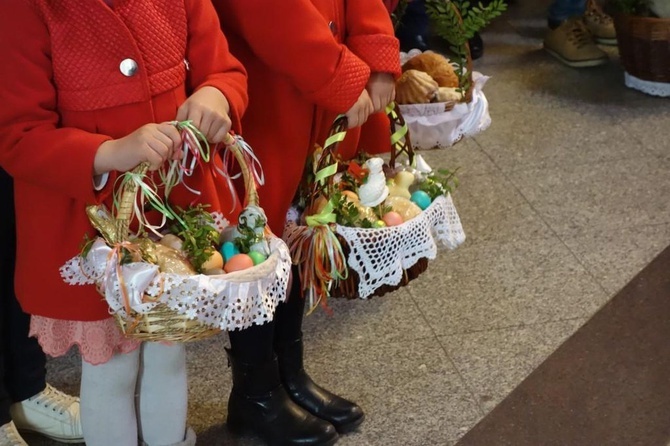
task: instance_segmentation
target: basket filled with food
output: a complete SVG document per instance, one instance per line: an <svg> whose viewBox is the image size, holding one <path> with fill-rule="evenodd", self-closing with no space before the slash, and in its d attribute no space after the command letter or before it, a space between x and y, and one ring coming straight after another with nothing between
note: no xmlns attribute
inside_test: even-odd
<svg viewBox="0 0 670 446"><path fill-rule="evenodd" d="M403 74L396 80L396 100L410 129L415 149L429 149L450 147L465 137L473 136L485 130L491 123L488 101L482 89L489 78L474 70L468 40L479 30L504 11L506 5L500 0L493 0L486 6L477 6L445 0L429 0L426 5L428 13L432 20L435 33L448 42L450 58L438 52L414 50L400 54Z"/></svg>
<svg viewBox="0 0 670 446"><path fill-rule="evenodd" d="M61 275L66 283L73 285L95 285L126 336L141 340L186 342L206 338L224 330L242 329L271 321L277 304L285 299L291 264L288 248L282 240L270 232L256 192L259 175L253 171L254 159L252 151L239 136L228 135L222 153L210 154L208 142L188 123L175 123L183 133L184 158L169 163L155 176L147 172L147 165L143 164L118 178L111 212L105 205L89 206L86 211L92 225L98 232L96 237L87 241L81 253L70 260L61 269ZM219 213L208 213L208 203L200 203L196 198L189 207L182 209L169 205L169 191L188 175L200 161L207 161L214 156L223 158L229 166L235 160L244 179L245 195L237 224L231 224ZM162 222L152 225L146 216L148 212L162 214ZM202 168L214 168L215 163L203 164ZM229 179L228 168L219 172ZM155 177L162 179L160 185L156 185Z"/></svg>
<svg viewBox="0 0 670 446"><path fill-rule="evenodd" d="M298 265L303 291L313 309L319 301L325 306L328 296L366 299L375 295L381 295L405 285L427 269L428 261L436 257L439 245L454 249L464 241L465 236L450 193L455 185L454 173L445 169L434 170L418 155L414 155L408 129L396 107L388 110L391 119L392 149L388 160L360 153L354 160L341 160L336 149L346 134L346 118L341 117L336 120L323 148L316 150L306 169L305 179L297 204L290 212L284 235L290 250L294 264Z"/></svg>

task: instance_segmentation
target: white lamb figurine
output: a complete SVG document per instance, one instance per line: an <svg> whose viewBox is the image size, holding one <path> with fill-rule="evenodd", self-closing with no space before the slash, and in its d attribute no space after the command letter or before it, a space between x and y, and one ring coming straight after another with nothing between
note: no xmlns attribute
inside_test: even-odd
<svg viewBox="0 0 670 446"><path fill-rule="evenodd" d="M386 179L383 170L383 159L378 157L367 160L364 164L367 168L369 172L365 183L358 188L358 195L362 206L373 207L382 203L387 197L389 193L389 190L386 184Z"/></svg>

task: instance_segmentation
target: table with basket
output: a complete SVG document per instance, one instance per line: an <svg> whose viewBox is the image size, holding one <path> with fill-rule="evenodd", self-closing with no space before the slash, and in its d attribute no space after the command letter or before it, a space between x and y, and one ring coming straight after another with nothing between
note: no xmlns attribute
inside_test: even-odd
<svg viewBox="0 0 670 446"><path fill-rule="evenodd" d="M294 264L298 265L304 295L313 310L320 303L327 308L327 297L368 298L381 295L405 285L425 271L430 260L435 259L439 245L454 249L466 239L462 226L449 192L454 173L444 170L432 170L412 148L409 129L397 107L389 107L392 149L388 163L378 157L370 157L361 153L355 160L341 160L337 150L346 133L346 118L340 117L334 122L329 137L307 166L304 180L294 208L290 211L284 233Z"/></svg>
<svg viewBox="0 0 670 446"><path fill-rule="evenodd" d="M232 234L240 235L243 230L255 231L257 238L252 241L267 251L261 260L239 270L227 272L219 268L198 272L191 267L185 253L177 246L162 242L168 239L163 226L162 231L150 236L142 219L143 211L149 201L156 208L166 211L167 197L158 197L159 192L170 189L154 185L147 173L148 165L144 164L125 174L117 189L113 212L109 212L104 206L91 206L86 210L91 222L100 235L90 242L82 253L68 261L61 269L61 275L66 283L73 285L95 285L106 301L120 328L126 336L143 341L164 341L185 342L203 339L223 331L242 329L272 321L277 304L285 299L291 264L290 255L284 242L266 227L262 210L258 205L257 176L252 171L253 153L240 137L227 136L224 159L234 158L239 165L245 186L245 205L237 226L231 225L219 214L200 213L194 231L207 232L212 241L211 258L218 258L219 235ZM185 147L185 152L208 157L209 146L202 136L193 135L197 130L184 123L176 123L190 147ZM164 168L161 176L180 171L189 163L185 158ZM135 217L140 220L138 234L130 230ZM247 227L249 215L258 216L251 226ZM234 255L244 255L239 249Z"/></svg>

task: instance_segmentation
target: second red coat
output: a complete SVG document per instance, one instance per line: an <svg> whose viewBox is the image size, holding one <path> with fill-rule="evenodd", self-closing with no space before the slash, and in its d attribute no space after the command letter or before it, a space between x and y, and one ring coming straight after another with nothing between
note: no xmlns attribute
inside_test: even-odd
<svg viewBox="0 0 670 446"><path fill-rule="evenodd" d="M298 186L306 159L315 142L319 142L325 131L323 122L331 122L336 114L346 112L355 102L367 84L371 72L386 72L396 75L400 72L398 43L394 36L388 12L381 0L285 0L277 3L260 0L213 0L232 51L245 65L249 78L249 107L243 119L244 136L257 154L266 173L266 184L260 190L261 205L266 211L272 231L282 234L286 214ZM388 133L382 115L370 123L381 130L382 136L370 140L379 142L380 147L369 147L370 151L380 152L388 149ZM356 147L358 131L352 131L350 147Z"/></svg>

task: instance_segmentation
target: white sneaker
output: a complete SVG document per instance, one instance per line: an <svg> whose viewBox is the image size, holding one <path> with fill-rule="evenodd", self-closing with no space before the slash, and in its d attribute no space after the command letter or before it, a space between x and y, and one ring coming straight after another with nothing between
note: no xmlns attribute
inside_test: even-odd
<svg viewBox="0 0 670 446"><path fill-rule="evenodd" d="M47 384L45 390L38 394L21 402L13 404L10 408L10 414L17 428L22 431L33 432L63 443L80 443L84 442L80 418L80 406L79 399L59 391Z"/></svg>
<svg viewBox="0 0 670 446"><path fill-rule="evenodd" d="M28 445L18 432L14 423L10 421L10 422L0 427L0 446L28 446Z"/></svg>

